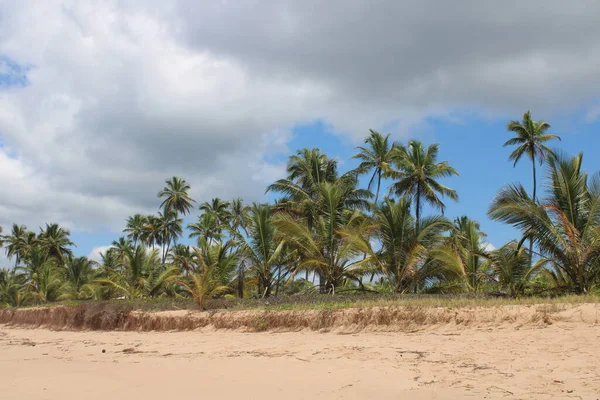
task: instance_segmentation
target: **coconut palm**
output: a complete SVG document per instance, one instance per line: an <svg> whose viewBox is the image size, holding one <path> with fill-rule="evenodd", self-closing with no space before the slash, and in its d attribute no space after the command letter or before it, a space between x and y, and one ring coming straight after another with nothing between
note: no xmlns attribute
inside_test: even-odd
<svg viewBox="0 0 600 400"><path fill-rule="evenodd" d="M208 299L227 293L232 291L230 284L234 275L238 257L236 253L231 251L233 242L219 243L211 245L204 239L199 240L200 247L194 247L194 265L192 273L186 278L180 279L179 283L183 286L184 290L190 293L199 308L203 310Z"/></svg>
<svg viewBox="0 0 600 400"><path fill-rule="evenodd" d="M479 223L464 216L456 219L451 234L446 243L432 250L431 254L433 258L441 262L445 270L445 276L447 283L452 283L453 278L460 281L466 292L479 292L485 284L492 280L490 264L488 260L489 255L486 249L485 233L481 232Z"/></svg>
<svg viewBox="0 0 600 400"><path fill-rule="evenodd" d="M25 289L25 277L14 270L0 269L0 304L7 305L13 307L18 307L24 304L27 298L28 293Z"/></svg>
<svg viewBox="0 0 600 400"><path fill-rule="evenodd" d="M162 246L162 255L161 259L163 264L164 264L169 253L169 250L172 244L175 245L178 238L180 238L183 232L182 223L183 225L183 219L179 218L176 212L170 211L165 211L165 213L158 212L158 218L159 226L157 227L158 233L158 244Z"/></svg>
<svg viewBox="0 0 600 400"><path fill-rule="evenodd" d="M146 217L140 214L135 214L127 219L126 226L124 231L129 239L133 241L134 248L136 247L139 241L143 239L145 227L148 222Z"/></svg>
<svg viewBox="0 0 600 400"><path fill-rule="evenodd" d="M537 203L528 194L522 185L511 185L499 192L488 211L492 219L513 225L523 233L523 237L532 239L537 246L541 258L538 264L555 271L557 275L567 275L569 288L578 293L586 293L598 277L600 272L599 264L600 260L600 177L597 173L591 178L581 170L582 154L572 158L558 156L549 158L549 179L547 196Z"/></svg>
<svg viewBox="0 0 600 400"><path fill-rule="evenodd" d="M230 216L229 225L229 229L234 232L241 233L240 230L245 232L248 219L249 207L242 202L244 201L240 198L236 198L230 203L229 212Z"/></svg>
<svg viewBox="0 0 600 400"><path fill-rule="evenodd" d="M124 237L120 237L119 239L112 242L112 247L120 263L123 264L127 255L128 251L134 247L130 239Z"/></svg>
<svg viewBox="0 0 600 400"><path fill-rule="evenodd" d="M199 208L204 213L212 215L216 217L217 221L220 226L224 226L228 223L231 216L229 209L230 203L226 201L223 201L219 198L214 198L209 202L205 202L200 205Z"/></svg>
<svg viewBox="0 0 600 400"><path fill-rule="evenodd" d="M166 181L166 186L158 193L158 197L164 199L160 206L160 207L164 209L166 213L170 212L181 213L185 215L188 214L192 207L195 200L190 197L188 193L191 187L184 179L175 176Z"/></svg>
<svg viewBox="0 0 600 400"><path fill-rule="evenodd" d="M309 214L310 220L306 217L299 218L287 212L279 213L273 223L292 248L299 252L300 261L294 273L305 270L318 273L321 281L320 285L322 291L332 293L348 279L355 280L360 283L359 277L365 272L360 267L367 264L369 259L359 260L359 255L365 251L364 244L368 240L367 236L372 232L372 226L363 212L356 208L347 207L348 204L362 204L366 206L367 199L371 196L370 192L357 194L356 181L351 182L341 178L333 183L323 182L319 184L319 192L314 194L317 200L305 199L306 203L317 212Z"/></svg>
<svg viewBox="0 0 600 400"><path fill-rule="evenodd" d="M215 214L209 213L204 213L199 216L197 222L188 224L187 228L191 231L189 235L190 238L194 237L198 237L198 239L205 238L211 245L215 241L219 241L223 239L223 225L219 224L218 218Z"/></svg>
<svg viewBox="0 0 600 400"><path fill-rule="evenodd" d="M218 279L215 275L215 267L207 265L198 272L191 274L189 280L180 280L180 283L186 291L190 293L200 310L206 310L206 301L211 298L230 292L232 290L229 286L220 284Z"/></svg>
<svg viewBox="0 0 600 400"><path fill-rule="evenodd" d="M162 222L160 216L151 215L147 215L144 219L146 223L143 228L143 232L140 238L141 242L147 246L151 246L153 248L157 245L162 245L163 232L161 230L161 226Z"/></svg>
<svg viewBox="0 0 600 400"><path fill-rule="evenodd" d="M6 243L5 242L6 247L5 251L8 258L15 258L15 267L19 264L20 260L26 256L27 252L28 237L28 232L26 226L22 225L13 224L11 234L3 237Z"/></svg>
<svg viewBox="0 0 600 400"><path fill-rule="evenodd" d="M501 289L507 292L510 296L514 297L523 294L535 269L530 268L530 256L525 248L515 241L511 241L499 249L493 251L490 255L491 265L499 285Z"/></svg>
<svg viewBox="0 0 600 400"><path fill-rule="evenodd" d="M46 224L46 228L41 230L41 232L38 237L39 244L46 252L48 257L55 257L60 265L63 265L65 257L74 255L73 254L72 250L68 247L75 246L73 242L69 239L70 233L68 229L61 227L57 224Z"/></svg>
<svg viewBox="0 0 600 400"><path fill-rule="evenodd" d="M177 266L181 271L188 272L192 271L194 269L193 265L194 261L194 253L190 247L182 244L177 244L172 250L169 255L169 260L171 264Z"/></svg>
<svg viewBox="0 0 600 400"><path fill-rule="evenodd" d="M148 250L139 245L135 248L127 248L125 262L120 269L114 270L108 270L107 277L95 280L96 284L111 288L122 296L131 300L137 298L148 296L153 297L160 295L165 286L169 282L174 281L179 275L177 267L171 266L164 266L160 261L158 250Z"/></svg>
<svg viewBox="0 0 600 400"><path fill-rule="evenodd" d="M242 251L249 261L249 272L257 281L258 292L260 297L269 297L271 293L276 278L274 273L276 267L280 267L285 242L277 238L276 229L273 223L272 211L270 205L254 204L249 213L248 220L248 237L239 237L243 242Z"/></svg>
<svg viewBox="0 0 600 400"><path fill-rule="evenodd" d="M31 275L31 279L28 283L28 292L36 302L44 303L58 300L65 288L65 283L62 278L61 270L56 259L53 258L46 262L35 272Z"/></svg>
<svg viewBox="0 0 600 400"><path fill-rule="evenodd" d="M70 283L75 288L77 292L85 285L91 283L94 277L94 270L97 264L96 262L85 257L75 257L71 256L66 259L64 269L65 281Z"/></svg>
<svg viewBox="0 0 600 400"><path fill-rule="evenodd" d="M452 229L452 223L440 216L428 217L421 219L419 228L415 226L415 221L410 212L410 202L407 198L396 201L386 197L379 206L375 208L373 217L377 227L377 236L381 244L381 249L375 253L370 249L369 253L376 262L379 268L389 279L393 286L395 292L402 293L413 290L428 277L423 274L426 270L421 268L427 261L431 250L441 243L443 233Z"/></svg>
<svg viewBox="0 0 600 400"><path fill-rule="evenodd" d="M458 201L458 195L456 191L440 183L437 179L458 175L457 171L449 165L447 161L438 162L439 144L432 144L426 150L420 141L411 140L407 147L401 146L395 146L391 152L391 157L393 161L393 167L385 175L397 181L390 186L390 193L400 196L411 196L415 202L415 226L419 226L423 201L444 212L446 206L441 199L445 196Z"/></svg>
<svg viewBox="0 0 600 400"><path fill-rule="evenodd" d="M361 161L356 170L359 174L367 174L373 172L368 185L368 189L371 190L376 183L375 203L378 202L381 180L384 173L389 169L392 159L392 150L397 144L389 142L390 134L384 136L378 132L370 129L370 135L365 141L366 146L360 146L356 148L360 151L351 158Z"/></svg>
<svg viewBox="0 0 600 400"><path fill-rule="evenodd" d="M305 148L298 151L296 155L292 155L289 160L287 166L288 175L286 179L281 179L268 186L266 192L277 192L284 195L284 199L279 201L278 208L287 208L289 212L293 209L299 212L303 211L301 208L308 198L309 201L316 201L320 191L320 187L321 183L329 182L330 183L338 180L337 161L330 159L318 149L309 149Z"/></svg>
<svg viewBox="0 0 600 400"><path fill-rule="evenodd" d="M518 146L511 154L509 158L516 165L525 154L532 161L533 183L533 191L532 200L536 200L537 177L536 176L536 160L541 164L554 153L544 144L551 140L556 139L561 140L559 136L547 133L551 126L545 121L536 121L531 118L531 113L529 110L523 114L522 121L511 120L507 125L507 130L516 134L516 137L510 139L504 143L504 147L511 146Z"/></svg>

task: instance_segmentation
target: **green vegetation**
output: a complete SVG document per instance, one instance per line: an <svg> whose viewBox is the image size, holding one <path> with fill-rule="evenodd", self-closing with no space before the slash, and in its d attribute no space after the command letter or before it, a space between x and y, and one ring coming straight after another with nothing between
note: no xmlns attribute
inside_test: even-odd
<svg viewBox="0 0 600 400"><path fill-rule="evenodd" d="M464 216L452 221L443 216L445 198L459 201L457 192L440 181L459 174L447 161L439 161L439 147L412 140L405 146L373 130L354 156L360 163L357 169L341 174L337 162L317 149L302 149L289 158L286 178L273 183L266 190L281 196L272 204L244 204L241 199L227 201L217 198L199 205L197 220L184 227L184 217L192 212L196 201L189 196L190 186L183 178L172 177L158 193L160 204L157 215L133 215L127 219L123 237L116 240L99 262L75 256L69 230L56 224L47 224L36 233L17 223L0 238L0 243L15 267L0 269L0 304L16 307L57 302L101 300L170 304L206 308L210 302L225 307L343 307L353 305L382 305L414 300L417 295L425 305L450 305L464 300L445 296L492 296L509 305L513 298L538 295L591 294L600 288L600 175L589 176L582 168L582 155L572 158L551 151L544 143L559 137L548 133L549 123L534 121L528 111L521 122L511 121L506 128L517 135L505 144L517 147L509 158L516 163L526 154L533 164L533 193L531 197L519 183L502 189L490 204L489 217L516 227L522 235L497 250L490 250L478 222ZM536 162L548 170L545 196L537 196ZM180 243L184 235L196 241L193 247ZM442 215L423 215L425 204ZM361 174L369 178L366 189L358 184Z"/></svg>

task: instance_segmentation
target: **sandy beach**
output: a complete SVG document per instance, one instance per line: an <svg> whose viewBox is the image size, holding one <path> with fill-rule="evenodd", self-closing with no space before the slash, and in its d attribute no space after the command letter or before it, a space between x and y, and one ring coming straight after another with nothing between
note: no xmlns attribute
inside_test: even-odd
<svg viewBox="0 0 600 400"><path fill-rule="evenodd" d="M0 326L0 399L132 399L154 400L170 398L175 395L186 398L337 399L400 399L486 398L523 399L596 399L600 397L600 325L589 319L598 314L597 305L582 305L570 311L570 316L547 325L498 324L494 326L430 326L415 332L315 332L311 331L250 333L209 329L184 332L59 331ZM588 318L574 318L586 314Z"/></svg>

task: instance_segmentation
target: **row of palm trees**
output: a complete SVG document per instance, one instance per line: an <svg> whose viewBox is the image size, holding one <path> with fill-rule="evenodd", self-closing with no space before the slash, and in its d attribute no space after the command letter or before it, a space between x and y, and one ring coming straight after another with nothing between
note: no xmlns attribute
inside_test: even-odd
<svg viewBox="0 0 600 400"><path fill-rule="evenodd" d="M411 140L404 146L373 130L353 158L360 160L357 169L341 174L337 162L317 149L302 149L288 159L287 177L274 182L266 190L280 197L272 204L246 204L240 199L225 201L217 198L199 205L200 215L184 229L184 219L196 207L186 180L173 176L158 194L161 203L157 215L134 215L127 219L123 237L115 241L99 263L73 255L68 230L52 223L37 234L17 225L3 239L7 256L15 260L15 268L0 271L0 302L14 306L66 299L91 299L173 297L191 297L203 308L207 299L220 296L258 297L314 291L324 293L367 291L406 293L426 293L496 292L515 296L549 291L587 293L600 283L600 179L582 171L582 155L572 158L551 151L546 143L559 137L548 133L549 123L533 120L527 111L521 121L510 121L507 129L516 135L504 144L516 147L509 158L516 163L526 155L532 162L533 190L531 197L520 183L502 189L490 205L489 217L516 227L522 236L496 250L490 250L479 224L465 216L449 221L443 214L446 199L459 200L456 191L439 181L459 174L447 161L439 161L439 147ZM544 165L549 170L546 197L537 198L537 165ZM425 203L440 214L422 215ZM370 178L366 189L359 185L361 175ZM194 245L180 243L185 233L194 241Z"/></svg>

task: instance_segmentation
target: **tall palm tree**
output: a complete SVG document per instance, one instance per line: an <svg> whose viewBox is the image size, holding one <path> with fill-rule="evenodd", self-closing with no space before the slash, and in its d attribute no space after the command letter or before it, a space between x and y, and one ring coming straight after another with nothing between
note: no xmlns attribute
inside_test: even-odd
<svg viewBox="0 0 600 400"><path fill-rule="evenodd" d="M158 226L160 245L162 245L162 263L164 264L168 255L172 242L175 246L177 238L180 238L183 232L182 223L183 225L183 219L179 218L176 212L172 211L165 211L164 214L159 211L159 228Z"/></svg>
<svg viewBox="0 0 600 400"><path fill-rule="evenodd" d="M112 242L112 247L117 258L122 265L125 261L127 254L130 249L135 247L129 239L124 237L120 237L119 239Z"/></svg>
<svg viewBox="0 0 600 400"><path fill-rule="evenodd" d="M569 288L578 293L586 293L598 278L600 270L597 266L600 262L600 174L595 174L590 180L587 174L581 170L582 154L570 159L560 155L548 159L549 171L548 195L540 202L532 200L522 185L511 185L499 192L491 205L488 213L492 219L510 224L521 230L523 237L533 239L539 250L541 259L536 265L554 269L557 276L567 276Z"/></svg>
<svg viewBox="0 0 600 400"><path fill-rule="evenodd" d="M290 206L292 202L297 204L292 208L297 208L306 199L316 200L320 192L320 184L326 182L333 182L338 179L337 164L336 160L330 159L318 149L309 149L305 148L298 151L296 155L292 155L288 162L287 169L288 175L286 179L281 179L268 186L266 192L277 192L282 194L286 197L278 203L282 206Z"/></svg>
<svg viewBox="0 0 600 400"><path fill-rule="evenodd" d="M134 248L136 247L139 241L143 239L145 227L148 224L147 217L140 214L135 214L127 219L126 227L123 232L127 233L127 237L133 241Z"/></svg>
<svg viewBox="0 0 600 400"><path fill-rule="evenodd" d="M22 225L13 224L12 229L10 235L4 236L4 239L7 243L5 251L8 258L15 258L15 267L19 264L20 260L26 256L27 250L27 242L28 244L27 235L27 230L26 226Z"/></svg>
<svg viewBox="0 0 600 400"><path fill-rule="evenodd" d="M439 151L439 144L432 144L426 150L420 141L411 140L407 147L397 146L393 148L391 157L393 161L394 168L389 170L386 175L398 181L390 186L390 192L400 196L412 196L415 202L415 211L416 215L415 226L419 226L423 200L444 212L445 208L442 198L446 196L454 200L458 200L458 195L456 191L440 183L437 179L458 175L458 173L447 161L437 162Z"/></svg>
<svg viewBox="0 0 600 400"><path fill-rule="evenodd" d="M166 186L158 193L158 197L164 199L160 206L165 210L165 213L172 211L176 213L188 214L192 207L195 200L190 197L188 192L192 187L183 179L175 176L166 181Z"/></svg>
<svg viewBox="0 0 600 400"><path fill-rule="evenodd" d="M218 218L215 214L209 213L204 213L200 215L199 214L197 222L188 224L187 228L191 231L189 235L190 238L195 237L204 238L212 245L214 241L220 241L223 237L223 226L219 224Z"/></svg>
<svg viewBox="0 0 600 400"><path fill-rule="evenodd" d="M422 269L423 264L427 262L431 250L440 244L443 239L442 234L452 228L452 223L440 216L428 217L421 219L419 228L415 226L415 221L410 212L410 200L401 198L398 202L386 197L374 210L374 221L377 226L377 235L381 244L381 249L376 253L368 247L368 252L377 263L380 271L386 274L393 285L394 291L398 293L404 293L416 287L429 277L422 274L428 269Z"/></svg>
<svg viewBox="0 0 600 400"><path fill-rule="evenodd" d="M229 202L221 200L220 198L214 198L209 202L205 202L200 205L199 209L205 213L213 215L217 218L218 223L222 226L228 223L230 218L231 218L231 214L229 210L230 204Z"/></svg>
<svg viewBox="0 0 600 400"><path fill-rule="evenodd" d="M356 170L360 174L365 174L373 172L368 185L368 189L372 190L373 185L376 184L375 204L378 202L381 180L384 172L388 170L392 160L392 154L391 150L397 145L394 143L390 144L390 134L384 136L380 133L371 129L370 135L365 141L366 146L360 146L356 148L360 151L351 158L361 160L361 162Z"/></svg>
<svg viewBox="0 0 600 400"><path fill-rule="evenodd" d="M46 224L46 228L41 230L41 232L38 237L39 244L47 253L48 257L55 257L58 261L60 266L64 264L64 258L67 256L72 256L74 252L69 248L76 245L69 239L70 233L68 229L61 227L57 224Z"/></svg>
<svg viewBox="0 0 600 400"><path fill-rule="evenodd" d="M248 219L249 207L242 202L244 201L240 198L235 198L230 204L229 210L230 218L229 225L229 229L240 234L240 230L245 232Z"/></svg>
<svg viewBox="0 0 600 400"><path fill-rule="evenodd" d="M531 113L529 110L523 114L522 121L511 120L507 125L507 130L516 134L516 137L510 139L504 143L503 147L512 146L518 146L511 154L509 158L516 165L524 155L528 156L532 163L533 181L533 193L532 200L536 200L537 179L536 174L536 160L542 165L547 158L553 154L552 150L547 147L545 143L551 140L556 139L561 140L559 136L547 133L551 126L545 121L536 121L531 118Z"/></svg>

